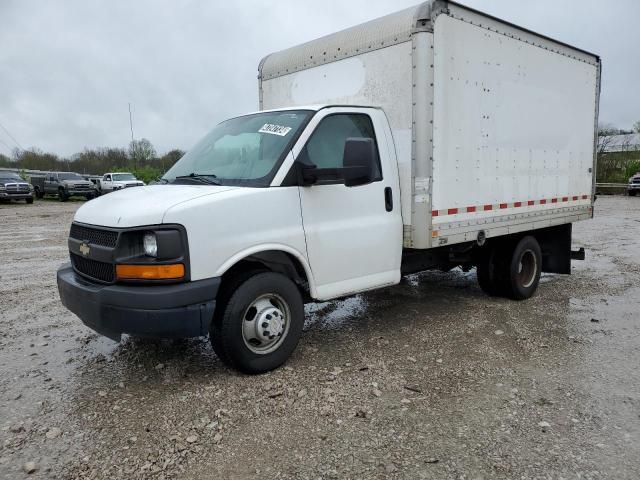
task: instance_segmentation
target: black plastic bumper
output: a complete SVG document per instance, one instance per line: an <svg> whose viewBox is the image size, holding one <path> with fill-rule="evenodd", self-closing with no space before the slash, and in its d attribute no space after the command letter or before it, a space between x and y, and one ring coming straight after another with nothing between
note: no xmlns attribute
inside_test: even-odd
<svg viewBox="0 0 640 480"><path fill-rule="evenodd" d="M145 286L122 285L103 285L89 281L74 272L70 264L65 264L57 272L58 289L63 305L80 318L84 324L101 334L118 341L123 333L144 337L175 338L207 335L215 307L215 300L220 283L220 277L178 284Z"/></svg>
<svg viewBox="0 0 640 480"><path fill-rule="evenodd" d="M0 200L15 200L32 199L33 197L34 196L30 193L18 194L11 193L13 194L0 194Z"/></svg>

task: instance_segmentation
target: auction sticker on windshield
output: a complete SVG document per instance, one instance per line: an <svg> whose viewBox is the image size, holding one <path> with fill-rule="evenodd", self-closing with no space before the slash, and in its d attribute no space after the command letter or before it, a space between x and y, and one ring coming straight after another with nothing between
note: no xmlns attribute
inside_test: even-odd
<svg viewBox="0 0 640 480"><path fill-rule="evenodd" d="M286 136L292 128L290 127L272 124L264 124L258 132L263 133L271 134L281 136Z"/></svg>

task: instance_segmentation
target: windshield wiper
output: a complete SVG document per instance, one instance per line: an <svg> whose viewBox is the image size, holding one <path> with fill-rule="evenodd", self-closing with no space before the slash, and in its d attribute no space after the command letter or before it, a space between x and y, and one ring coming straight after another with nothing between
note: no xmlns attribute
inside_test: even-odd
<svg viewBox="0 0 640 480"><path fill-rule="evenodd" d="M177 180L193 180L202 183L213 185L220 185L220 183L212 179L217 177L213 174L197 174L192 172L188 175L176 176L174 181Z"/></svg>

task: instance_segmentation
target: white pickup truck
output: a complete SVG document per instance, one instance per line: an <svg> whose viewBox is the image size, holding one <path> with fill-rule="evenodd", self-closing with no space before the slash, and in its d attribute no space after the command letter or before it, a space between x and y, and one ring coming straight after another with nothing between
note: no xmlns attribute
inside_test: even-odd
<svg viewBox="0 0 640 480"><path fill-rule="evenodd" d="M104 194L116 191L121 189L133 187L144 186L144 182L137 179L133 174L124 172L105 173L99 183L99 190L100 194Z"/></svg>
<svg viewBox="0 0 640 480"><path fill-rule="evenodd" d="M435 268L476 267L480 285L488 294L520 300L534 295L542 272L570 274L572 258L584 257L584 251L571 251L572 222L593 217L596 126L599 100L600 61L597 56L449 1L432 1L266 57L259 65L260 111L221 122L164 175L162 184L120 191L82 206L75 215L68 243L72 262L57 271L61 301L93 329L116 340L124 333L140 336L208 336L222 361L245 372L260 373L278 367L289 357L302 335L305 302L324 301L397 284L403 275Z"/></svg>

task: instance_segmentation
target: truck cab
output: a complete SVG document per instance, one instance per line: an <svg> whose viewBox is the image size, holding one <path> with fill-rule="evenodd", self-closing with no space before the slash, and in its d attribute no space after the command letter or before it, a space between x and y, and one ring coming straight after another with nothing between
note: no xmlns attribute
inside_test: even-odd
<svg viewBox="0 0 640 480"><path fill-rule="evenodd" d="M100 186L100 193L108 193L125 188L144 186L144 182L137 179L133 174L124 172L116 172L114 173L108 173L104 174L99 184Z"/></svg>
<svg viewBox="0 0 640 480"><path fill-rule="evenodd" d="M25 200L26 203L32 204L34 200L34 190L32 186L24 180L16 173L8 171L0 171L0 202L8 202L12 200Z"/></svg>
<svg viewBox="0 0 640 480"><path fill-rule="evenodd" d="M47 172L44 176L38 175L31 176L31 182L35 190L35 193L38 198L42 198L46 195L52 195L57 196L59 200L65 202L72 196L82 196L88 200L95 197L95 191L94 184L75 172Z"/></svg>
<svg viewBox="0 0 640 480"><path fill-rule="evenodd" d="M118 191L82 206L77 212L69 236L70 263L57 273L62 302L94 330L116 339L123 333L145 336L193 336L210 334L215 350L231 364L245 371L266 371L282 363L295 347L303 327L303 301L331 299L399 282L401 274L402 230L397 163L386 116L382 110L369 107L317 106L255 113L222 122L164 175L161 184Z"/></svg>

